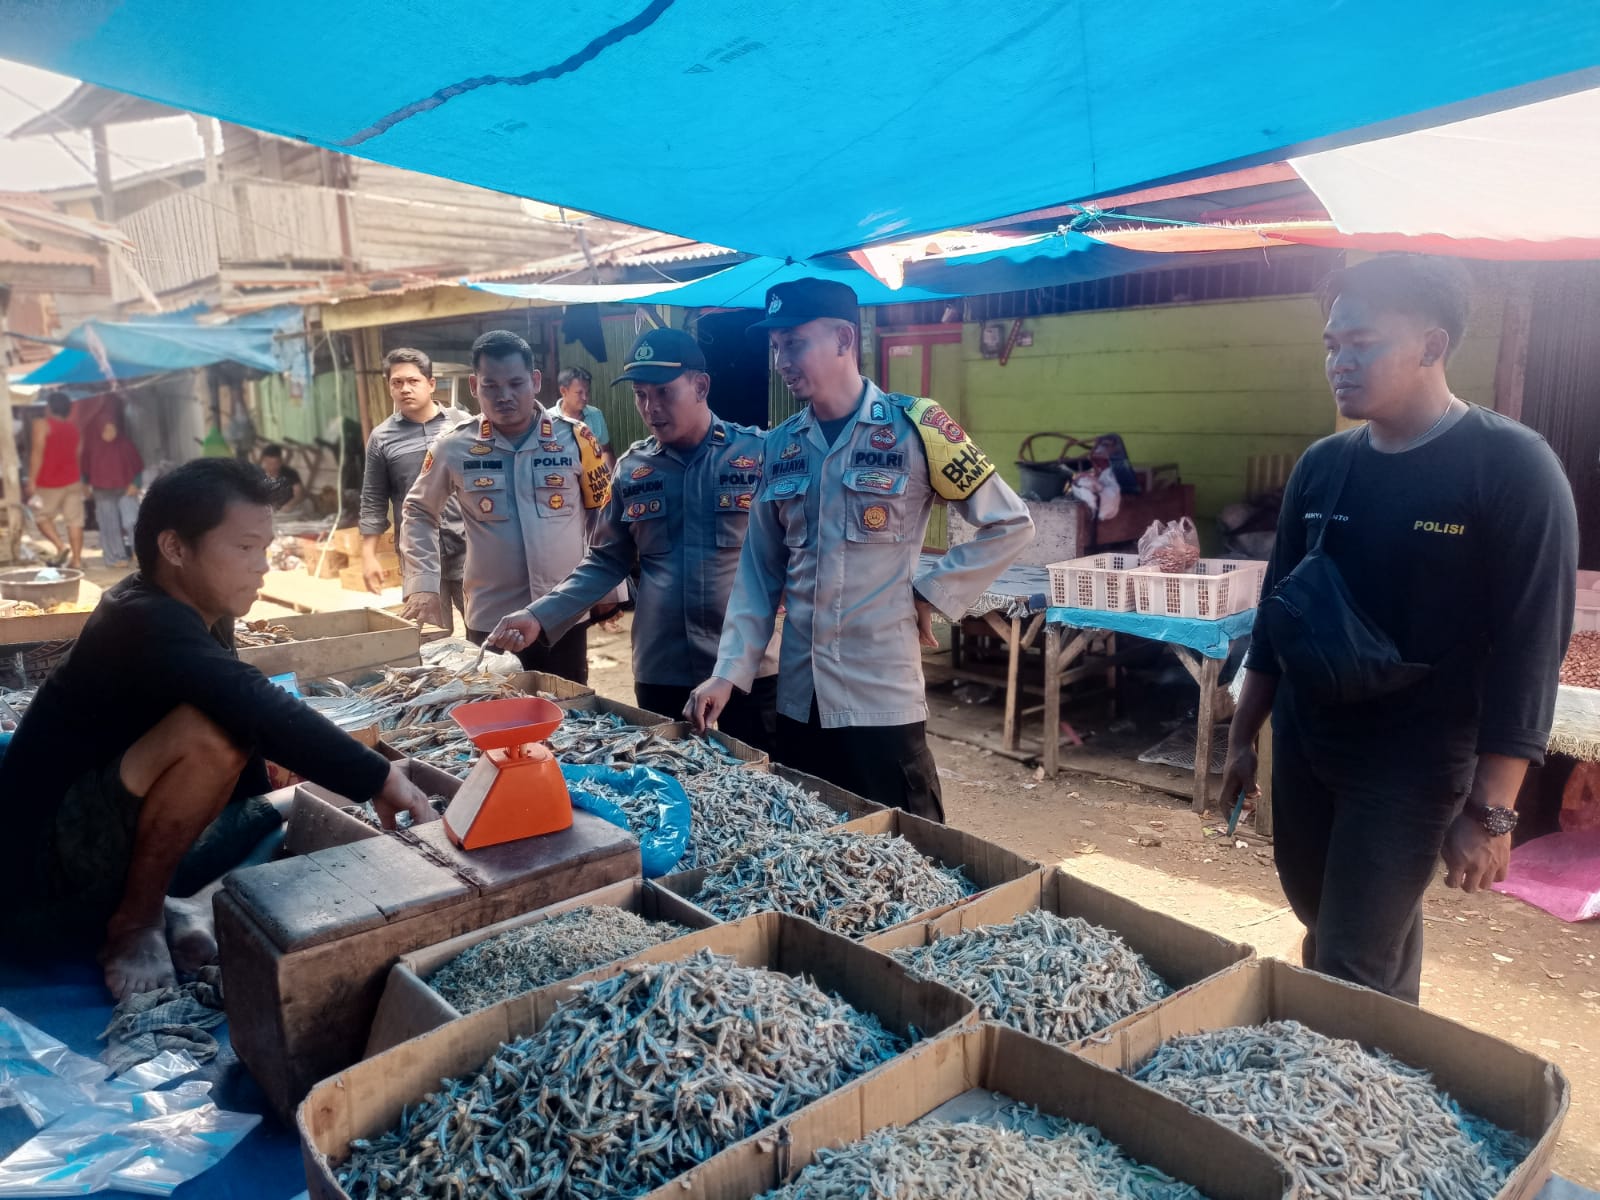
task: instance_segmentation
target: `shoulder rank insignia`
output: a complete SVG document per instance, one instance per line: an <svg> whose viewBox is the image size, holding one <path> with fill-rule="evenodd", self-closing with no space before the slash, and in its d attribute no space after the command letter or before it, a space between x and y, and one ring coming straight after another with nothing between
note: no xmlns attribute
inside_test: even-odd
<svg viewBox="0 0 1600 1200"><path fill-rule="evenodd" d="M547 416L541 419L540 430L540 437L543 439L552 439L554 435L553 421Z"/></svg>
<svg viewBox="0 0 1600 1200"><path fill-rule="evenodd" d="M478 436L479 440L487 442L492 440L493 436L493 428L489 419L485 417L480 419L479 425Z"/></svg>
<svg viewBox="0 0 1600 1200"><path fill-rule="evenodd" d="M937 494L945 500L965 500L994 473L995 467L979 447L973 443L959 424L931 399L917 399L907 411L922 442L927 458L930 482Z"/></svg>

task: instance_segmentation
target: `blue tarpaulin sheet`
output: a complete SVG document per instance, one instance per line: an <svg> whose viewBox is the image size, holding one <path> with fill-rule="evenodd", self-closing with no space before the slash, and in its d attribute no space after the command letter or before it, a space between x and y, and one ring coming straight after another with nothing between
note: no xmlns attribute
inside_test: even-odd
<svg viewBox="0 0 1600 1200"><path fill-rule="evenodd" d="M64 340L64 349L17 382L34 385L105 382L106 376L95 350L96 341L115 378L119 380L226 362L274 373L286 368L282 352L274 340L289 318L276 311L235 322L203 326L194 323L194 312L118 322L91 321L77 327ZM289 310L296 326L302 319L298 310Z"/></svg>
<svg viewBox="0 0 1600 1200"><path fill-rule="evenodd" d="M1169 644L1183 646L1215 659L1227 659L1233 640L1249 635L1253 626L1256 611L1252 609L1216 620L1203 620L1127 612L1113 612L1077 608L1051 607L1046 610L1046 622L1077 628L1123 633Z"/></svg>
<svg viewBox="0 0 1600 1200"><path fill-rule="evenodd" d="M1134 14L1079 0L975 7L966 0L606 0L560 5L480 0L452 6L376 0L219 4L212 0L58 0L9 6L0 17L5 56L101 85L364 157L787 261L955 227L1194 174L1345 145L1594 86L1600 34L1600 5L1576 1L1528 6L1493 0L1411 0L1401 18L1391 0L1239 0L1230 6L1179 4ZM293 30L294 53L265 53Z"/></svg>

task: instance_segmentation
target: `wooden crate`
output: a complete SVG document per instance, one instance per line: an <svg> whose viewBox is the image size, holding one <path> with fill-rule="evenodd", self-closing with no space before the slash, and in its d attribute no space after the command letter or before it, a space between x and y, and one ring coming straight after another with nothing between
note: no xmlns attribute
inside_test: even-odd
<svg viewBox="0 0 1600 1200"><path fill-rule="evenodd" d="M402 575L398 559L392 555L379 555L379 564L382 574L381 590L400 586L402 582ZM341 587L347 590L362 592L371 591L367 586L364 567L359 564L346 567L338 572Z"/></svg>
<svg viewBox="0 0 1600 1200"><path fill-rule="evenodd" d="M284 644L239 649L239 657L269 675L293 672L307 678L333 676L392 663L416 663L422 639L417 626L378 609L357 609L286 617L274 622L288 628L298 640Z"/></svg>
<svg viewBox="0 0 1600 1200"><path fill-rule="evenodd" d="M315 578L339 578L341 573L348 567L350 559L345 555L330 549L325 552L319 548L314 548L305 555L305 572Z"/></svg>
<svg viewBox="0 0 1600 1200"><path fill-rule="evenodd" d="M360 1060L390 967L400 955L640 874L639 846L630 834L580 810L569 830L467 853L451 845L441 822L229 873L215 901L220 962L228 980L227 1013L234 1048L278 1114L286 1119L315 1082Z"/></svg>

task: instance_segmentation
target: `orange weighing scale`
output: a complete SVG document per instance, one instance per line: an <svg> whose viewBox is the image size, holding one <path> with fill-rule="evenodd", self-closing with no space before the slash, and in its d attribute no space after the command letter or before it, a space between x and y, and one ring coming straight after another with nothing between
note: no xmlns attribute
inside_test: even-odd
<svg viewBox="0 0 1600 1200"><path fill-rule="evenodd" d="M570 796L557 759L544 741L559 725L565 713L555 704L540 697L522 697L458 704L450 716L482 753L442 817L450 841L467 851L568 829L574 824Z"/></svg>

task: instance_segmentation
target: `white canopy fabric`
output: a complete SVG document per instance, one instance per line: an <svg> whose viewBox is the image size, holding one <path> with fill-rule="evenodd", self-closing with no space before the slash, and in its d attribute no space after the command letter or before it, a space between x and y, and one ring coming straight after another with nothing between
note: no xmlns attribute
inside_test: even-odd
<svg viewBox="0 0 1600 1200"><path fill-rule="evenodd" d="M1600 238L1600 88L1446 125L1289 160L1328 211L1338 231L1347 234L1443 235L1450 238L1534 242Z"/></svg>

